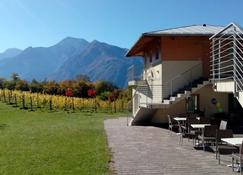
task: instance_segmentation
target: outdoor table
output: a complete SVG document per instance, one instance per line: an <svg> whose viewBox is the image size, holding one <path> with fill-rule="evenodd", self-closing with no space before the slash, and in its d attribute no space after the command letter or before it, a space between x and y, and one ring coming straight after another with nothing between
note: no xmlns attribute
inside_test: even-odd
<svg viewBox="0 0 243 175"><path fill-rule="evenodd" d="M177 121L186 121L188 119L185 117L174 117L173 119ZM200 121L200 117L196 117L198 121L199 119Z"/></svg>
<svg viewBox="0 0 243 175"><path fill-rule="evenodd" d="M227 143L228 144L239 147L242 143L243 139L242 137L238 137L240 138L223 138L221 139L222 141Z"/></svg>
<svg viewBox="0 0 243 175"><path fill-rule="evenodd" d="M173 119L179 122L184 121L186 121L187 118L185 117L177 117L173 118Z"/></svg>
<svg viewBox="0 0 243 175"><path fill-rule="evenodd" d="M191 127L195 129L199 129L202 130L202 140L203 150L205 151L204 135L204 130L205 126L209 126L212 124L191 124Z"/></svg>
<svg viewBox="0 0 243 175"><path fill-rule="evenodd" d="M238 137L240 138L222 138L221 140L226 143L231 145L234 146L240 147L242 143L243 139L242 137ZM233 168L236 168L237 171L239 171L240 166L237 166ZM233 166L232 165L231 163L230 165L226 165L229 167Z"/></svg>
<svg viewBox="0 0 243 175"><path fill-rule="evenodd" d="M177 122L181 130L181 125L184 124L186 123L184 122L188 119L185 117L176 117L172 119L176 120L174 121L178 121Z"/></svg>

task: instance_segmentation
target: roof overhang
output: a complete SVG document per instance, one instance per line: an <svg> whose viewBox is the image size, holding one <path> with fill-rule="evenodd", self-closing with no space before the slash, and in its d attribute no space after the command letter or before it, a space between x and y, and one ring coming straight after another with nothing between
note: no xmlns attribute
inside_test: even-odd
<svg viewBox="0 0 243 175"><path fill-rule="evenodd" d="M126 57L140 56L144 56L144 49L146 45L147 44L157 37L175 37L184 36L182 37L191 36L205 36L210 37L215 34L214 33L210 34L180 34L182 33L174 34L157 34L145 33L140 36L140 37L137 41L126 54Z"/></svg>
<svg viewBox="0 0 243 175"><path fill-rule="evenodd" d="M144 54L144 48L146 44L152 41L154 37L152 36L148 36L143 34L131 48L126 54L126 57L139 56L143 56Z"/></svg>

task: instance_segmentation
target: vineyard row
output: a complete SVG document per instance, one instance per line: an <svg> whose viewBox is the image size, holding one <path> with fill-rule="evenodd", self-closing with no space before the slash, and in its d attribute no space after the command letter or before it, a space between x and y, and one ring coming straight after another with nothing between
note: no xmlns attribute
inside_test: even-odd
<svg viewBox="0 0 243 175"><path fill-rule="evenodd" d="M54 95L49 95L38 93L25 92L19 91L14 90L0 89L0 99L1 101L19 108L28 110L33 111L40 109L46 109L52 111L57 111L61 110L68 111L76 112L74 111L96 112L107 112L111 113L122 112L127 111L128 105L126 101L122 99L118 99L112 102L108 101L104 101L97 98L82 98L70 97Z"/></svg>

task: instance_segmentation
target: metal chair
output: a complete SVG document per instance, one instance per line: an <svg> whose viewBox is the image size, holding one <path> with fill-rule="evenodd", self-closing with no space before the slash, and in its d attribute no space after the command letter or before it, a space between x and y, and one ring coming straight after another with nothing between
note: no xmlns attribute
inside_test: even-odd
<svg viewBox="0 0 243 175"><path fill-rule="evenodd" d="M216 135L217 126L215 125L211 125L209 126L205 126L204 131L204 133L201 133L205 135L199 135L198 138L199 140L203 140L203 138L205 142L215 143Z"/></svg>
<svg viewBox="0 0 243 175"><path fill-rule="evenodd" d="M220 164L220 154L230 154L238 152L238 149L236 147L222 143L221 138L233 138L233 131L231 129L227 129L225 130L217 130L216 133L216 159L218 159L218 163Z"/></svg>
<svg viewBox="0 0 243 175"><path fill-rule="evenodd" d="M232 171L234 171L234 162L239 163L239 167L240 173L242 175L242 164L241 164L243 161L243 141L242 144L241 144L239 153L235 154L234 152L232 155Z"/></svg>
<svg viewBox="0 0 243 175"><path fill-rule="evenodd" d="M168 127L169 131L171 131L172 132L174 128L177 128L178 130L179 126L176 122L173 122L173 120L169 114L168 116Z"/></svg>
<svg viewBox="0 0 243 175"><path fill-rule="evenodd" d="M196 141L198 134L199 136L199 131L192 128L191 125L192 124L198 124L199 122L199 121L196 117L198 116L192 115L191 115L187 117L186 124L185 126L182 126L182 129L184 129L184 133L185 137L187 137L189 139L193 139L193 144L195 143L195 139Z"/></svg>
<svg viewBox="0 0 243 175"><path fill-rule="evenodd" d="M205 117L200 117L199 122L199 124L210 124L210 119Z"/></svg>

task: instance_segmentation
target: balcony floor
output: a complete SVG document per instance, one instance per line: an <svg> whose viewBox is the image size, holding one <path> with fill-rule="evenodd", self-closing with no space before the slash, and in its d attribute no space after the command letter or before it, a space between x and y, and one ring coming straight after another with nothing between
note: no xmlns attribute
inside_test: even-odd
<svg viewBox="0 0 243 175"><path fill-rule="evenodd" d="M115 174L124 175L130 174L146 175L158 174L159 175L207 175L205 174L223 175L240 174L236 172L232 172L231 168L226 165L231 163L231 156L221 156L221 164L219 165L214 153L200 150L195 150L193 147L192 142L187 139L183 139L183 144L179 146L179 137L174 133L170 134L167 129L145 126L127 126L127 121L125 117L123 118L106 120L104 124L108 139L108 143L112 153L112 161L110 165Z"/></svg>

